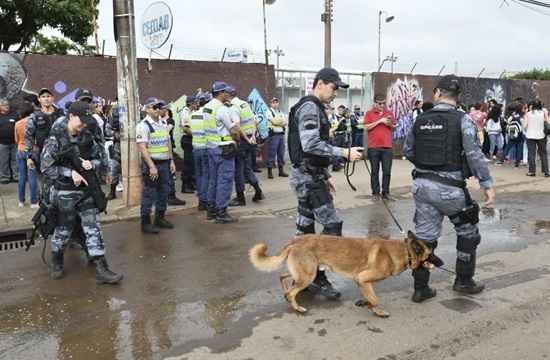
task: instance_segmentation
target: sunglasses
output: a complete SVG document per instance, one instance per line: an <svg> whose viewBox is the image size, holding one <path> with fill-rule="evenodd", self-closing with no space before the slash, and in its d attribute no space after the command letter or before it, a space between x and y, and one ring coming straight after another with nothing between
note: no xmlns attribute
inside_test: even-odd
<svg viewBox="0 0 550 360"><path fill-rule="evenodd" d="M384 105L387 103L385 102L376 102L377 105Z"/></svg>

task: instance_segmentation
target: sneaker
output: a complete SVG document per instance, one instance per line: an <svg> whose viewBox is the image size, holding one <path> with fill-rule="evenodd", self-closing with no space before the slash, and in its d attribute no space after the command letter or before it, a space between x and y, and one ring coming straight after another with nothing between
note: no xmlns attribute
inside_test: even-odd
<svg viewBox="0 0 550 360"><path fill-rule="evenodd" d="M24 203L23 202L19 202L18 205L19 208L23 208L24 207Z"/></svg>
<svg viewBox="0 0 550 360"><path fill-rule="evenodd" d="M373 194L372 197L372 201L375 201L376 202L381 200L381 198L379 194Z"/></svg>
<svg viewBox="0 0 550 360"><path fill-rule="evenodd" d="M40 208L39 204L31 204L30 207L32 209L36 209Z"/></svg>
<svg viewBox="0 0 550 360"><path fill-rule="evenodd" d="M382 196L382 200L383 199L387 201L393 201L397 200L388 194L383 194Z"/></svg>
<svg viewBox="0 0 550 360"><path fill-rule="evenodd" d="M116 191L118 192L122 192L123 190L123 185L122 183L118 183L116 187Z"/></svg>

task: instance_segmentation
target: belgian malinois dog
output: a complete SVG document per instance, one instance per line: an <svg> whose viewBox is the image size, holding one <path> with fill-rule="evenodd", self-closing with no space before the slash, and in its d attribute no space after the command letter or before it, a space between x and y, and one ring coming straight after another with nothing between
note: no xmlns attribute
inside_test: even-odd
<svg viewBox="0 0 550 360"><path fill-rule="evenodd" d="M380 238L355 238L310 234L297 237L284 247L280 254L275 256L267 256L267 244L257 244L249 250L249 258L256 269L266 272L276 271L286 261L289 272L281 275L280 279L285 298L293 309L301 314L308 310L296 302L296 295L314 281L319 265L352 279L356 282L367 301L368 308L376 315L380 317L388 317L389 313L382 309L373 288L373 283L398 274L408 269L415 269L421 266L430 266L427 260L432 253L432 248L409 231L407 237L403 240L387 240Z"/></svg>

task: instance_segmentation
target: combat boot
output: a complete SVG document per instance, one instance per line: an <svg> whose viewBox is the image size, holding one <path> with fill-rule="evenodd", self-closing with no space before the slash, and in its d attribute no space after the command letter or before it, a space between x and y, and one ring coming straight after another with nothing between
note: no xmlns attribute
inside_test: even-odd
<svg viewBox="0 0 550 360"><path fill-rule="evenodd" d="M51 262L50 267L50 277L55 280L61 279L64 275L64 254L61 250L57 252L52 252Z"/></svg>
<svg viewBox="0 0 550 360"><path fill-rule="evenodd" d="M155 220L154 223L155 227L162 229L173 229L174 227L174 225L172 223L165 219L165 216L163 212L162 214L158 214L155 216Z"/></svg>
<svg viewBox="0 0 550 360"><path fill-rule="evenodd" d="M198 207L198 211L206 211L208 208L207 204L205 202L201 202L199 201Z"/></svg>
<svg viewBox="0 0 550 360"><path fill-rule="evenodd" d="M194 191L191 186L191 179L187 178L182 178L182 185L181 192L187 194L194 193Z"/></svg>
<svg viewBox="0 0 550 360"><path fill-rule="evenodd" d="M256 183L252 185L255 190L255 194L253 198L252 199L253 202L257 202L265 199L265 197L259 185L259 183Z"/></svg>
<svg viewBox="0 0 550 360"><path fill-rule="evenodd" d="M324 271L318 270L315 280L308 286L307 290L314 294L319 294L324 296L330 300L337 300L341 297L341 293L334 289L332 285L328 280Z"/></svg>
<svg viewBox="0 0 550 360"><path fill-rule="evenodd" d="M268 170L268 178L270 179L274 179L272 168L269 167Z"/></svg>
<svg viewBox="0 0 550 360"><path fill-rule="evenodd" d="M182 200L174 196L167 199L167 204L173 206L182 206L186 205L186 201L184 200Z"/></svg>
<svg viewBox="0 0 550 360"><path fill-rule="evenodd" d="M159 231L152 223L151 225L150 218L148 217L146 218L142 218L141 227L142 233L149 234L157 234L160 232Z"/></svg>
<svg viewBox="0 0 550 360"><path fill-rule="evenodd" d="M97 284L116 284L120 282L123 278L123 274L118 274L110 270L107 262L104 256L94 257L94 263L96 266L96 280Z"/></svg>
<svg viewBox="0 0 550 360"><path fill-rule="evenodd" d="M459 293L472 295L480 293L486 288L483 284L479 284L474 281L473 278L469 278L461 277L457 276L454 283L453 288L454 291Z"/></svg>
<svg viewBox="0 0 550 360"><path fill-rule="evenodd" d="M419 303L434 297L436 296L436 290L431 288L428 286L430 275L429 270L422 266L412 271L412 274L414 278L414 293L412 297L412 302Z"/></svg>
<svg viewBox="0 0 550 360"><path fill-rule="evenodd" d="M476 258L476 254L475 250L467 252L459 252L459 257L456 262L456 278L453 286L453 290L460 293L465 294L469 294L471 295L480 293L484 290L485 286L481 284L477 284L473 279L475 272ZM462 253L462 258L460 257Z"/></svg>
<svg viewBox="0 0 550 360"><path fill-rule="evenodd" d="M279 168L279 177L286 177L290 176L284 171L284 166L280 165Z"/></svg>
<svg viewBox="0 0 550 360"><path fill-rule="evenodd" d="M245 206L246 206L246 200L244 194L244 192L237 192L237 196L233 199L231 201L229 204L230 207Z"/></svg>
<svg viewBox="0 0 550 360"><path fill-rule="evenodd" d="M218 210L217 215L215 221L218 224L228 224L238 222L238 219L232 217L227 213L227 209L220 209L222 210Z"/></svg>

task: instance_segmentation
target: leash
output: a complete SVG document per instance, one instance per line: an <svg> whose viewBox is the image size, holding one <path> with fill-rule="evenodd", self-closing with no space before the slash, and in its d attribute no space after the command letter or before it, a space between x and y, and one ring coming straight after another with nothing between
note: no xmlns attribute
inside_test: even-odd
<svg viewBox="0 0 550 360"><path fill-rule="evenodd" d="M351 182L350 177L354 174L355 170L355 165L356 161L351 161L351 157L350 153L351 147L351 141L348 150L348 156L347 161L344 168L346 179L350 187L353 191L357 191L357 189ZM384 199L381 198L382 203L398 228L401 234L405 233L402 227L396 217L391 210ZM362 160L370 176L372 177L371 171L369 167L363 151L363 155ZM351 166L351 171L349 170Z"/></svg>

